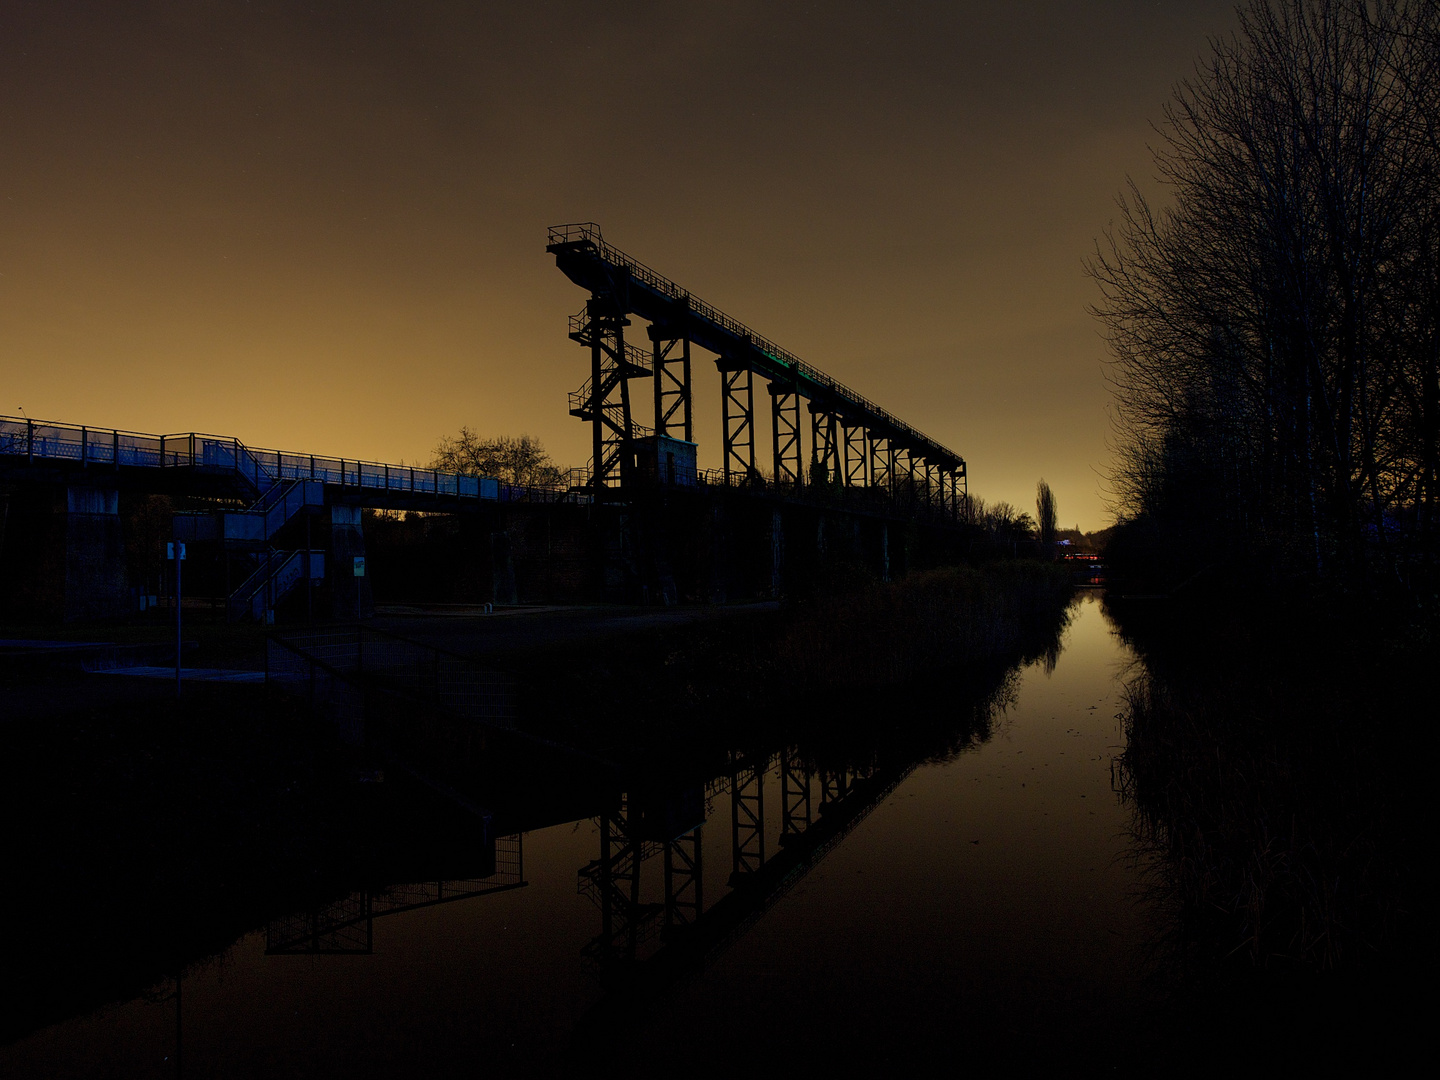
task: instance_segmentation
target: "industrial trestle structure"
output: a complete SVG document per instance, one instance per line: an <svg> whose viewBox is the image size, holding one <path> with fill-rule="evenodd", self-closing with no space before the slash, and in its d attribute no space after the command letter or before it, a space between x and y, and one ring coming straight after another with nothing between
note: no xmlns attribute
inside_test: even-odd
<svg viewBox="0 0 1440 1080"><path fill-rule="evenodd" d="M794 491L813 483L884 490L894 501L956 520L968 516L968 485L965 461L958 454L607 243L594 222L551 226L547 246L561 272L591 294L582 312L570 318L570 337L590 350L591 378L570 397L570 413L593 424L593 446L589 472L577 480L599 496L622 485L635 470L668 484L722 483L728 486L773 486ZM694 460L692 345L714 354L721 379L723 468L714 474L696 468ZM757 377L771 400L770 477L760 472L760 428L755 407ZM630 381L641 377L652 379L654 429L636 423ZM625 339L632 315L647 321L648 352ZM803 443L802 398L809 416L809 468Z"/></svg>

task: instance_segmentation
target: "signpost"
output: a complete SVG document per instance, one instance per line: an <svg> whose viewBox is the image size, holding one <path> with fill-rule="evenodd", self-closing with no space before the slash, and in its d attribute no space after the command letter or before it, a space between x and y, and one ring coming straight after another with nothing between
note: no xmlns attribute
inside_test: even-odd
<svg viewBox="0 0 1440 1080"><path fill-rule="evenodd" d="M171 542L166 545L167 560L175 562L176 634L176 689L177 697L181 696L181 680L183 643L182 628L182 571L183 563L186 559L186 545L182 542Z"/></svg>

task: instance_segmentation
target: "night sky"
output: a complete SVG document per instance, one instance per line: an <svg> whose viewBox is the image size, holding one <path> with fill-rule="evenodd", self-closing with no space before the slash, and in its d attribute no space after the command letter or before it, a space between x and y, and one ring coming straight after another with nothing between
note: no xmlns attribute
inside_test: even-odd
<svg viewBox="0 0 1440 1080"><path fill-rule="evenodd" d="M258 446L396 462L427 462L438 438L467 425L484 434L531 432L566 466L588 460L589 427L568 415L566 395L588 377L588 354L566 337L566 320L586 299L543 251L548 224L596 220L609 241L959 452L969 461L971 492L1032 510L1037 478L1054 487L1062 526L1103 527L1108 425L1104 343L1085 306L1097 297L1082 269L1129 173L1155 192L1147 144L1173 87L1235 19L1229 0L870 3L438 3L75 2L0 0L0 413L152 432L208 431ZM701 466L719 467L719 377L708 361L695 370Z"/></svg>

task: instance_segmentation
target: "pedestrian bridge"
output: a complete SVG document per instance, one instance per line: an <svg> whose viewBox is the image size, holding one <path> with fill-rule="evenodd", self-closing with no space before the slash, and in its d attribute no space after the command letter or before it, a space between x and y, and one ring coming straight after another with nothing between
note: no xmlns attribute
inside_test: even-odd
<svg viewBox="0 0 1440 1080"><path fill-rule="evenodd" d="M162 435L0 415L0 459L8 466L60 470L68 474L87 472L102 477L107 472L129 475L163 469L175 483L167 486L202 494L229 493L258 500L285 481L318 481L338 495L364 495L367 507L406 509L413 503L444 499L495 501L502 498L501 481L410 466L250 447L236 438L190 432Z"/></svg>

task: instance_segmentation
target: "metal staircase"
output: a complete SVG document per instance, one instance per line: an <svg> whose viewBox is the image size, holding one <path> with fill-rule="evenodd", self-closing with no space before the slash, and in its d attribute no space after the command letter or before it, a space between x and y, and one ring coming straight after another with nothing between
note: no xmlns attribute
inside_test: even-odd
<svg viewBox="0 0 1440 1080"><path fill-rule="evenodd" d="M324 580L325 556L324 550L298 550L282 551L271 549L262 556L258 567L227 599L227 614L232 621L250 620L267 623L276 605L308 576L308 581L315 582Z"/></svg>
<svg viewBox="0 0 1440 1080"><path fill-rule="evenodd" d="M324 580L325 560L324 551L273 548L272 541L298 515L324 507L323 481L316 479L271 480L264 487L255 503L243 510L218 510L200 513L183 513L174 515L173 532L176 539L188 542L209 541L259 554L258 566L228 598L227 609L231 620L268 621L276 605L302 581Z"/></svg>

